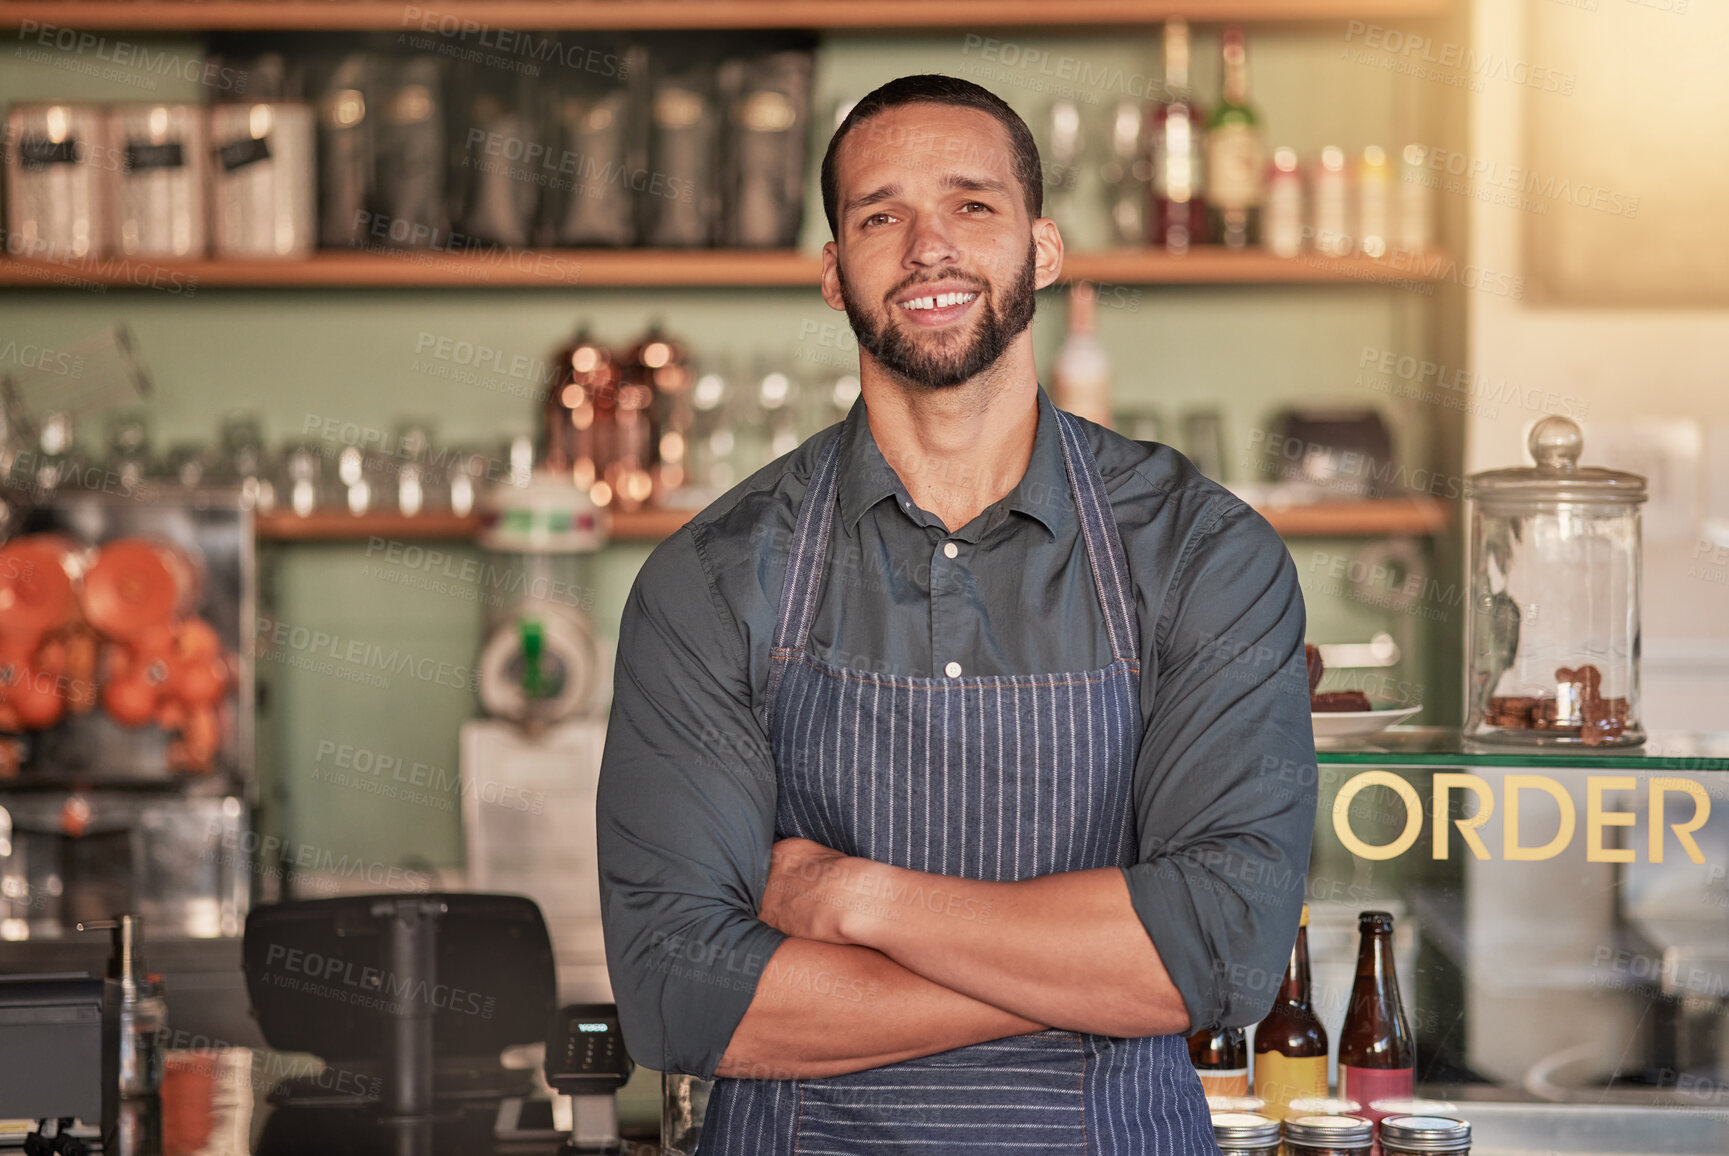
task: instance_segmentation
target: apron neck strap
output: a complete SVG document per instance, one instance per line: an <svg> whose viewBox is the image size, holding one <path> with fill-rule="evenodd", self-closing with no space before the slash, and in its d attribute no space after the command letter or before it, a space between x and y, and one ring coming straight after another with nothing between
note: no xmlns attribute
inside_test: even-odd
<svg viewBox="0 0 1729 1156"><path fill-rule="evenodd" d="M1104 612L1114 659L1140 665L1138 622L1133 603L1133 586L1121 540L1099 476L1096 460L1075 417L1054 408L1065 466L1090 562L1097 597ZM802 652L815 613L834 516L838 507L838 460L845 426L835 428L821 447L800 507L789 550L788 568L772 644L777 651Z"/></svg>
<svg viewBox="0 0 1729 1156"><path fill-rule="evenodd" d="M1064 460L1091 565L1096 592L1107 621L1114 659L1140 666L1140 643L1133 585L1121 539L1098 469L1096 457L1087 443L1079 419L1065 411L1053 409L1062 438Z"/></svg>

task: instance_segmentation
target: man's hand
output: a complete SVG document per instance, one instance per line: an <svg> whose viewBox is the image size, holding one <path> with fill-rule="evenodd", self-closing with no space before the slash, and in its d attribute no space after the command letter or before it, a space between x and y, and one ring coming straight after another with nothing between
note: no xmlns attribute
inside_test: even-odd
<svg viewBox="0 0 1729 1156"><path fill-rule="evenodd" d="M771 867L759 916L760 920L793 937L839 944L846 942L841 933L841 925L849 900L846 883L850 865L859 862L810 839L788 838L777 841L772 848Z"/></svg>

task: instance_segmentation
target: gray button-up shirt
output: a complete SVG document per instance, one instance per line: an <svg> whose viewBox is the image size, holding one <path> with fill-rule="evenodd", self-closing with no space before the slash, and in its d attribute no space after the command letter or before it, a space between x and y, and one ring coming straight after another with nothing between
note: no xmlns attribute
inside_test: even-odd
<svg viewBox="0 0 1729 1156"><path fill-rule="evenodd" d="M1090 424L1085 427L1125 548L1141 627L1143 732L1133 779L1139 861L1124 870L1133 904L1196 1026L1253 1024L1268 1011L1295 933L1306 877L1315 806L1314 752L1303 655L1304 607L1292 558L1266 521L1167 446L1137 442ZM598 802L598 849L608 966L628 1046L639 1063L710 1077L784 934L756 919L775 837L776 774L763 721L771 641L798 508L815 461L820 436L756 473L657 547L640 572L624 612ZM953 532L915 505L876 445L860 401L841 426L838 507L808 648L831 664L918 677L1031 674L1105 667L1112 658L1049 398L1041 391L1034 447L1025 475L1005 497Z"/></svg>

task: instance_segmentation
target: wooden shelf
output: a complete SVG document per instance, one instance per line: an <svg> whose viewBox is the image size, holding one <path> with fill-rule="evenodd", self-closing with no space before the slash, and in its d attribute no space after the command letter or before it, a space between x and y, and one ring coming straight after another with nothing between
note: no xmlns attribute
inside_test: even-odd
<svg viewBox="0 0 1729 1156"><path fill-rule="evenodd" d="M1432 498L1410 498L1332 502L1309 505L1264 508L1260 511L1282 536L1295 537L1406 535L1423 536L1443 531L1451 520L1448 504ZM396 540L469 540L479 529L478 516L374 514L356 516L334 511L321 511L305 517L277 510L255 518L255 534L260 540L305 542L366 540L375 537ZM647 510L629 513L614 512L610 538L614 541L659 541L677 531L695 514L695 510Z"/></svg>
<svg viewBox="0 0 1729 1156"><path fill-rule="evenodd" d="M500 250L484 253L329 251L294 260L162 260L114 257L59 261L0 259L0 288L150 288L185 295L202 288L319 289L434 288L718 288L816 287L821 267L820 257L790 250ZM1208 245L1178 257L1153 249L1122 249L1068 254L1062 276L1115 284L1416 284L1446 277L1451 264L1444 253L1400 254L1393 259L1331 258L1309 253L1287 260L1258 249L1230 250Z"/></svg>
<svg viewBox="0 0 1729 1156"><path fill-rule="evenodd" d="M412 516L385 513L353 515L338 511L318 511L306 516L280 510L255 516L255 537L260 540L287 541L339 541L378 538L422 540L456 540L473 538L480 526L476 515L428 514Z"/></svg>
<svg viewBox="0 0 1729 1156"><path fill-rule="evenodd" d="M1277 532L1285 537L1367 537L1387 535L1426 536L1445 531L1451 519L1451 509L1447 503L1429 496L1367 500L1341 501L1279 507L1256 507Z"/></svg>
<svg viewBox="0 0 1729 1156"><path fill-rule="evenodd" d="M669 536L685 525L699 511L679 509L645 510L632 513L615 512L612 516L610 538L614 540L658 541Z"/></svg>
<svg viewBox="0 0 1729 1156"><path fill-rule="evenodd" d="M1364 257L1337 258L1306 252L1294 258L1283 258L1257 248L1233 250L1218 246L1199 246L1178 257L1155 249L1119 249L1067 254L1063 271L1063 279L1122 284L1315 284L1352 283L1396 285L1432 282L1447 277L1451 263L1445 252L1399 253L1383 260Z"/></svg>
<svg viewBox="0 0 1729 1156"><path fill-rule="evenodd" d="M536 287L567 289L574 287L745 287L815 285L820 268L820 259L793 251L677 250L514 250L502 248L486 252L394 251L322 251L303 259L172 260L112 257L59 261L0 259L0 286L73 287L104 286L155 288L180 293L207 287L340 289L345 288Z"/></svg>
<svg viewBox="0 0 1729 1156"><path fill-rule="evenodd" d="M358 541L375 537L396 540L467 540L476 537L480 526L479 515L429 514L410 516L393 513L353 515L338 511L319 511L303 517L288 511L275 511L255 517L255 537L267 541L320 542ZM629 513L612 513L612 540L658 541L672 534L694 515L694 510L647 510Z"/></svg>
<svg viewBox="0 0 1729 1156"><path fill-rule="evenodd" d="M94 29L167 30L387 30L437 32L442 20L451 44L479 38L485 30L561 29L612 30L805 28L810 29L939 29L1019 27L1081 28L1145 25L1181 15L1202 22L1244 21L1407 20L1441 15L1449 0L445 0L411 6L395 0L0 0L0 27L37 25Z"/></svg>

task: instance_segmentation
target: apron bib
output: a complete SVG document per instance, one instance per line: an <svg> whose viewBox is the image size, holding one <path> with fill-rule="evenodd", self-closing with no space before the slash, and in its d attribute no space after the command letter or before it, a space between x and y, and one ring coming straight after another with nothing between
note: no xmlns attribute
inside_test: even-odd
<svg viewBox="0 0 1729 1156"><path fill-rule="evenodd" d="M1006 881L1133 863L1136 855L1131 789L1140 733L1138 626L1127 564L1092 454L1075 419L1056 410L1064 459L1114 657L1100 669L1025 676L926 678L886 675L831 665L805 654L835 510L839 431L823 446L798 516L771 654L766 719L778 775L777 838L805 836L841 852L915 870L980 880ZM1200 1156L1216 1153L1207 1108L1182 1036L1121 1038L1049 1029L824 1080L716 1080L700 1142L702 1156L850 1156L1047 1153L1069 1156ZM935 892L899 900L949 906L947 895ZM988 913L956 907L956 918L988 918Z"/></svg>

